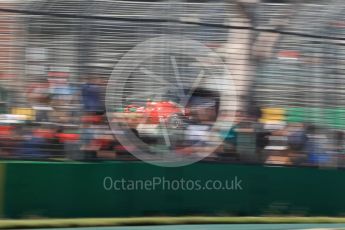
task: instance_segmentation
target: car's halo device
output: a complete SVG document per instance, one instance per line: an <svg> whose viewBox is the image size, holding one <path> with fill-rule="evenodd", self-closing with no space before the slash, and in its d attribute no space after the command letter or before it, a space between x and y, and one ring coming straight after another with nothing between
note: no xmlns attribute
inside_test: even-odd
<svg viewBox="0 0 345 230"><path fill-rule="evenodd" d="M106 102L107 116L112 130L117 139L135 156L140 159L156 165L171 167L183 166L201 160L214 152L223 141L220 133L230 128L232 122L224 122L222 113L227 115L227 121L230 119L236 108L236 95L235 88L229 72L222 60L214 51L197 41L180 36L163 36L151 39L139 44L124 55L116 65L109 79L106 94Z"/></svg>

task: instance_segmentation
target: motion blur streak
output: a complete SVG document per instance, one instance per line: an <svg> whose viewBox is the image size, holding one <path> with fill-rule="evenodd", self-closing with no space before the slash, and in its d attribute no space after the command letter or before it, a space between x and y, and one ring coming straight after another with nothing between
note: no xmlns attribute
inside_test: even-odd
<svg viewBox="0 0 345 230"><path fill-rule="evenodd" d="M0 2L0 157L5 159L86 160L130 160L137 159L130 154L139 150L147 152L150 161L166 159L170 156L175 159L195 159L266 164L345 167L345 137L344 44L345 37L344 4L340 1L286 1L226 0L198 1L189 0L137 1L78 0L66 1L38 0L22 1L9 0ZM146 52L137 52L138 57L153 56L139 61L134 59L122 73L114 67L134 48L160 37L172 37L171 41L155 46L144 47ZM181 52L191 47L190 42L182 43L187 39L203 45L212 51L192 55ZM115 94L119 103L108 104L106 109L105 96L107 84L109 89L116 89L109 93L111 99ZM173 39L180 40L180 47L174 47ZM122 89L111 88L121 82Z"/></svg>

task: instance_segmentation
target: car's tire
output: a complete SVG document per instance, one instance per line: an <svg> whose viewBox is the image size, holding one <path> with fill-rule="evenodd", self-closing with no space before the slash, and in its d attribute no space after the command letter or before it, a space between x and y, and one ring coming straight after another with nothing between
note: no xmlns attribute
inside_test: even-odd
<svg viewBox="0 0 345 230"><path fill-rule="evenodd" d="M168 118L167 123L168 128L173 129L182 129L184 126L185 125L184 118L182 115L178 114L174 114L172 115Z"/></svg>

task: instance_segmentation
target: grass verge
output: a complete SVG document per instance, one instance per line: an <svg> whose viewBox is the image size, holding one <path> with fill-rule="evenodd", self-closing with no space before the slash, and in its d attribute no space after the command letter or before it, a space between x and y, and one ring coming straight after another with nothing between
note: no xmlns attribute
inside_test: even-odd
<svg viewBox="0 0 345 230"><path fill-rule="evenodd" d="M199 216L201 217L144 217L122 218L82 218L60 219L18 219L20 220L8 219L0 220L0 229L36 228L53 228L76 227L114 226L129 226L152 225L170 225L193 224L263 224L302 223L345 223L345 217L205 217Z"/></svg>

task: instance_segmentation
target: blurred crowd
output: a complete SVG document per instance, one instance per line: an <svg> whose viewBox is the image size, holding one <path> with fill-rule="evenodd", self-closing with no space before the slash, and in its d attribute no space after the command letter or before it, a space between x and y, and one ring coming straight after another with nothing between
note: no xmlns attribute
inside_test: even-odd
<svg viewBox="0 0 345 230"><path fill-rule="evenodd" d="M128 152L136 146L123 146L116 138L114 131L110 129L106 115L104 101L105 82L100 78L90 77L88 81L77 85L70 84L66 78L56 78L50 79L45 82L33 83L27 89L26 96L31 107L25 115L18 113L7 105L0 119L0 155L2 159L15 159L75 160L132 160L136 159ZM268 122L262 120L262 109L250 105L246 110L236 112L235 117L229 130L222 130L218 135L225 141L210 155L204 160L261 164L294 165L334 167L343 167L345 163L345 133L341 130L333 130L313 124L298 122ZM194 136L193 141L200 142L205 141L203 135ZM205 110L201 113L204 118L208 114L214 119L214 113L210 109L207 114ZM137 137L138 135L137 126L133 126L132 129ZM225 116L224 120L231 119L225 114L219 116Z"/></svg>
<svg viewBox="0 0 345 230"><path fill-rule="evenodd" d="M4 13L1 22L2 36L0 40L2 46L0 79L1 83L0 90L0 159L87 160L131 160L136 158L129 152L138 147L136 137L148 145L162 146L169 145L182 149L187 146L194 145L182 151L185 155L200 152L212 152L205 160L213 161L264 164L343 167L345 130L343 95L343 44L336 41L343 38L344 28L340 3L327 4L320 2L298 4L297 9L294 3L272 3L268 1L241 2L214 1L177 1L172 4L168 1L93 1L92 7L85 1L66 2L62 1L30 1L26 4L4 5L4 9L18 8L18 13ZM113 68L113 64L126 52L147 39L164 34L186 36L199 41L219 54L230 70L239 95L247 97L240 100L243 104L239 111L223 114L214 102L203 97L194 97L194 106L210 106L206 109L197 109L187 116L184 108L179 112L171 113L163 123L174 130L167 136L163 132L159 140L151 137L156 131L141 124L146 108L158 105L128 103L125 108L117 108L117 119L109 119L105 106L106 80ZM280 118L267 119L264 114L265 107L280 107L284 109L304 109L311 106L316 111L326 108L328 119L336 122L310 122L308 114L306 119L289 120ZM135 76L136 80L128 84L128 90L145 101L153 91L170 82L152 77L146 81L146 73ZM183 82L189 82L186 77L197 73L199 62L210 66L213 58L180 58L175 54ZM207 136L217 116L221 118L228 128L215 131L222 143L216 148L205 149L211 142ZM147 60L157 76L175 74L166 62ZM112 122L127 123L133 135L124 147L117 138L122 135L127 135L126 131L110 127ZM177 110L186 103L177 103L177 105L167 103L168 110ZM162 104L175 100L176 92L170 92L167 99ZM162 123L157 115L153 119L156 125ZM98 21L99 12L108 16ZM253 102L248 98L255 98L260 105ZM109 18L115 15L124 15L119 18ZM18 64L19 77L15 77ZM165 16L175 19L166 21ZM76 17L65 17L66 13ZM209 78L207 85L213 85Z"/></svg>
<svg viewBox="0 0 345 230"><path fill-rule="evenodd" d="M107 147L113 139L104 116L105 111L103 94L105 85L101 78L94 78L81 84L72 84L64 77L55 77L44 81L40 81L32 83L28 86L25 93L29 106L22 108L18 108L18 106L5 105L4 112L0 118L0 134L1 148L0 153L2 158L31 159L47 159L66 158L74 160L79 160L96 158L96 151Z"/></svg>
<svg viewBox="0 0 345 230"><path fill-rule="evenodd" d="M221 150L222 154L230 155L237 160L241 162L280 165L313 166L328 167L344 167L345 147L345 136L342 130L327 129L327 128L310 123L294 122L289 123L281 122L264 122L260 121L260 117L256 117L244 112L238 112L235 123L231 130L225 134L224 139L225 140Z"/></svg>

